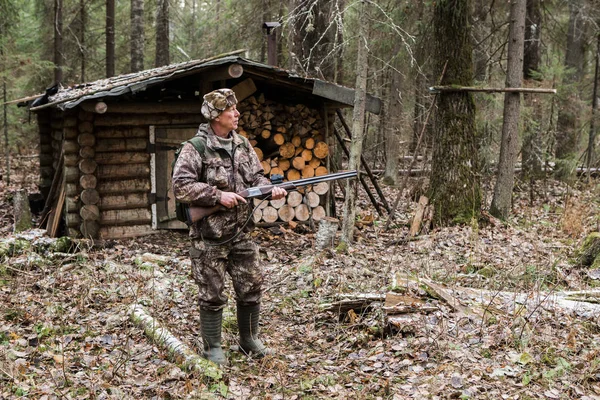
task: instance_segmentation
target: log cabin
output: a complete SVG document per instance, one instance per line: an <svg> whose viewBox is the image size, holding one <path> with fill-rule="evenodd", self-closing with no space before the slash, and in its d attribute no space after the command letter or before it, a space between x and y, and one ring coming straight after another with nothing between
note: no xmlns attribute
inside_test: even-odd
<svg viewBox="0 0 600 400"><path fill-rule="evenodd" d="M136 237L154 233L162 229L182 229L187 227L175 219L175 204L170 182L173 155L180 143L195 135L198 124L205 122L200 112L203 95L216 88L229 87L235 91L241 115L238 132L249 139L262 163L266 175L279 174L290 180L328 173L332 169L330 151L335 145L335 138L331 133L337 109L353 105L354 90L316 79L301 77L291 71L249 60L235 52L203 60L195 60L63 88L39 97L27 105L37 118L40 142L40 190L46 199L45 225L49 233L103 240ZM257 223L317 220L330 214L331 192L326 184L291 196L289 201L264 202L255 209L254 218ZM368 95L367 110L378 114L381 106L379 99Z"/></svg>

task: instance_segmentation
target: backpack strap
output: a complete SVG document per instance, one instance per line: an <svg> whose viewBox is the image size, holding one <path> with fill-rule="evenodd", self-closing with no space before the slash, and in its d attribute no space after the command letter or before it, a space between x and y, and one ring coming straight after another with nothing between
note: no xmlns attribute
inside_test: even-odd
<svg viewBox="0 0 600 400"><path fill-rule="evenodd" d="M202 138L198 136L194 136L194 137L185 142L184 141L176 151L172 166L172 171L185 144L188 143L192 144L197 151L201 156L204 156L205 150L205 142ZM181 221L187 224L188 226L191 225L191 219L189 213L189 204L183 203L176 201L176 218Z"/></svg>
<svg viewBox="0 0 600 400"><path fill-rule="evenodd" d="M198 136L195 136L190 139L187 142L191 143L201 156L203 156L205 151L205 142L202 138Z"/></svg>

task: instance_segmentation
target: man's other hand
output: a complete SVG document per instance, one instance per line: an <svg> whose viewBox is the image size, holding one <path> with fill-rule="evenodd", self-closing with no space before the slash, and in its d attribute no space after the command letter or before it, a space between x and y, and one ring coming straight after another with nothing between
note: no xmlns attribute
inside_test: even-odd
<svg viewBox="0 0 600 400"><path fill-rule="evenodd" d="M271 199L274 200L280 199L286 196L287 195L287 191L280 187L277 186L273 187L271 194Z"/></svg>

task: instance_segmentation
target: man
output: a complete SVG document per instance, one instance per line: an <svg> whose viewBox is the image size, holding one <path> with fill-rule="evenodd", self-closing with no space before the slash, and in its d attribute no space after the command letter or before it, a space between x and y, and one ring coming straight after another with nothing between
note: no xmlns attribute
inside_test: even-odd
<svg viewBox="0 0 600 400"><path fill-rule="evenodd" d="M229 89L218 89L205 95L201 113L210 122L200 125L196 136L203 143L199 148L188 142L183 146L173 170L173 192L178 201L196 206L211 207L219 204L223 206L223 210L204 218L190 226L192 275L199 288L200 315L204 357L220 365L227 363L221 344L222 313L228 299L224 294L225 272L231 276L237 304L237 315L240 339L240 350L246 354L261 357L272 353L258 338L258 330L263 277L259 265L258 247L248 236L253 225L250 216L252 210L245 199L236 193L242 190L254 186L270 184L252 147L246 139L235 132L240 114L236 109L237 100L233 91ZM275 187L272 191L272 199L279 199L288 194L283 188Z"/></svg>

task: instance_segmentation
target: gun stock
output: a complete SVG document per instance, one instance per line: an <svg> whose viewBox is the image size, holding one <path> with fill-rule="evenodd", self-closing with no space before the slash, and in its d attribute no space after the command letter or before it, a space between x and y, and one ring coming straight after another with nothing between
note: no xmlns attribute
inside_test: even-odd
<svg viewBox="0 0 600 400"><path fill-rule="evenodd" d="M357 176L358 174L356 170L351 171L328 174L316 177L300 179L281 183L276 185L271 184L245 189L237 194L247 199L259 198L263 198L267 197L275 186L283 188L287 191L296 190L301 187L310 185L326 181L331 181L341 179L349 179ZM219 204L212 207L206 207L192 206L188 207L187 212L188 226L200 220L226 208Z"/></svg>

